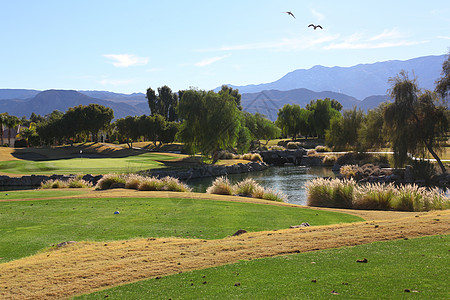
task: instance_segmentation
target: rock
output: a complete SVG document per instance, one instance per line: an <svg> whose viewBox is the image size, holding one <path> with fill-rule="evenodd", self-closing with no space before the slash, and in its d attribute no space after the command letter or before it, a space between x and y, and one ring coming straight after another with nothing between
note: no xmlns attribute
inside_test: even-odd
<svg viewBox="0 0 450 300"><path fill-rule="evenodd" d="M232 236L238 236L242 234L247 233L247 231L242 229L239 229L239 230L235 232Z"/></svg>
<svg viewBox="0 0 450 300"><path fill-rule="evenodd" d="M308 227L310 226L310 224L306 222L303 223L299 225L295 225L289 227L291 228L295 228Z"/></svg>
<svg viewBox="0 0 450 300"><path fill-rule="evenodd" d="M62 247L67 246L65 245L76 243L76 241L67 241L59 243L55 246L59 248Z"/></svg>

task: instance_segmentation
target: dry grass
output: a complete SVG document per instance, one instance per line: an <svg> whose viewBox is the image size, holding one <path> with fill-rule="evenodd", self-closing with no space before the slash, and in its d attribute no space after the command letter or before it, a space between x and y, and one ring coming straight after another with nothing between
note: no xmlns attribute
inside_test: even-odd
<svg viewBox="0 0 450 300"><path fill-rule="evenodd" d="M404 218L347 224L343 224L251 233L219 240L191 240L170 238L152 239L139 239L124 241L71 244L61 248L47 251L31 257L1 264L0 299L61 299L143 279L210 267L251 259L363 244L374 242L440 234L448 234L450 230L450 210L412 215Z"/></svg>

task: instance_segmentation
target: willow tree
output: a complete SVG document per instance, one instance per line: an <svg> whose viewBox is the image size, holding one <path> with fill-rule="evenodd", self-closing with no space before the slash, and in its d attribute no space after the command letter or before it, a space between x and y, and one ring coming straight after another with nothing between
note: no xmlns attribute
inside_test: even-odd
<svg viewBox="0 0 450 300"><path fill-rule="evenodd" d="M447 54L447 59L444 61L441 74L442 76L436 83L436 87L435 91L444 99L445 99L450 96L450 51L448 56Z"/></svg>
<svg viewBox="0 0 450 300"><path fill-rule="evenodd" d="M384 111L384 118L393 148L395 165L400 167L407 161L408 153L415 156L425 157L427 150L437 162L443 173L447 173L444 166L436 152L442 145L442 141L441 137L446 135L449 129L448 116L448 108L443 106L437 105L438 101L437 95L429 91L421 92L418 87L416 78L410 79L405 71L401 71L399 75L390 79L392 86L390 90L390 95L394 102L386 107Z"/></svg>

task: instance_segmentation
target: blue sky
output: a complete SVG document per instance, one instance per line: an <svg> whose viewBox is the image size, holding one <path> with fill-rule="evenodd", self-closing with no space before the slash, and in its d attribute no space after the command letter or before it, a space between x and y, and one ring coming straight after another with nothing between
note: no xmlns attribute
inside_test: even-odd
<svg viewBox="0 0 450 300"><path fill-rule="evenodd" d="M50 1L0 0L0 88L103 90L126 93L145 92L148 87L156 88L166 84L175 91L192 87L208 90L226 83L237 85L256 84L275 81L294 69L308 69L315 65L334 66L345 66L389 60L404 60L421 56L446 54L450 48L450 4L446 1L405 1L359 1L333 0L311 1L304 0L288 1L234 1L166 1L60 0ZM308 28L309 23L321 24L324 30ZM284 11L292 11L296 18L290 16Z"/></svg>

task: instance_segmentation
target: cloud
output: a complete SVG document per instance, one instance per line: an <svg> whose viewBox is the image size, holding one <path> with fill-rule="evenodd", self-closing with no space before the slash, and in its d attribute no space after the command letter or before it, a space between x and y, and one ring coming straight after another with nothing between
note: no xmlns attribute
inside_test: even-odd
<svg viewBox="0 0 450 300"><path fill-rule="evenodd" d="M436 38L443 39L450 40L450 36L439 36Z"/></svg>
<svg viewBox="0 0 450 300"><path fill-rule="evenodd" d="M132 54L104 54L103 56L106 58L113 60L112 64L116 67L120 67L139 66L145 65L147 64L149 59L145 57L138 57Z"/></svg>
<svg viewBox="0 0 450 300"><path fill-rule="evenodd" d="M206 49L202 49L198 51L205 52L223 51L256 50L262 50L285 51L298 50L311 48L315 46L335 40L339 38L339 35L323 35L319 37L315 36L295 38L287 38L275 41L269 42L252 43L244 44L222 46L217 48Z"/></svg>
<svg viewBox="0 0 450 300"><path fill-rule="evenodd" d="M321 21L325 19L325 16L321 13L320 13L313 8L311 8L311 11L312 15L316 17L318 21Z"/></svg>
<svg viewBox="0 0 450 300"><path fill-rule="evenodd" d="M374 36L369 39L371 41L381 40L386 39L394 39L401 38L403 37L401 33L396 29L385 29L382 33Z"/></svg>
<svg viewBox="0 0 450 300"><path fill-rule="evenodd" d="M103 79L99 81L100 84L105 85L115 85L113 86L120 85L127 85L135 82L135 80L131 79L119 80L121 79Z"/></svg>
<svg viewBox="0 0 450 300"><path fill-rule="evenodd" d="M231 54L227 54L227 55L220 56L209 58L203 59L203 60L196 63L194 65L198 67L204 67L226 58L230 56L231 56Z"/></svg>
<svg viewBox="0 0 450 300"><path fill-rule="evenodd" d="M351 35L339 42L333 43L324 47L325 50L342 49L372 49L389 48L396 47L411 46L421 44L428 42L429 41L411 41L406 39L406 36L402 35L397 29L385 29L382 33L375 35L371 37L366 37L361 33L356 33Z"/></svg>

